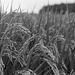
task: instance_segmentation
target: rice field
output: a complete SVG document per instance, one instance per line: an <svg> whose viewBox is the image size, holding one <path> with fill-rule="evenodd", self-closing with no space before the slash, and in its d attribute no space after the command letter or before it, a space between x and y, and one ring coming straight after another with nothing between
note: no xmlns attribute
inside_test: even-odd
<svg viewBox="0 0 75 75"><path fill-rule="evenodd" d="M48 12L44 12L41 14L35 14L34 12L30 13L26 12L22 12L20 8L15 11L13 11L10 9L11 10L10 13L5 13L7 12L1 13L0 14L0 75L75 75L75 13L70 13L66 12L65 14L59 13L61 14L55 14L51 12L47 11ZM20 9L20 13L19 11Z"/></svg>

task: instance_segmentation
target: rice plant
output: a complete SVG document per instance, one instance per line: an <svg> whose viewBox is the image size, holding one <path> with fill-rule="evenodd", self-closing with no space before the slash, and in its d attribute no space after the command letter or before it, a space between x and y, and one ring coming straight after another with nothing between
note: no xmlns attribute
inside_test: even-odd
<svg viewBox="0 0 75 75"><path fill-rule="evenodd" d="M48 2L48 7L47 12L43 12L42 14L34 14L33 10L31 14L30 15L27 11L26 13L22 12L22 11L19 5L19 7L16 11L12 11L12 3L11 5L11 9L10 13L2 15L2 13L0 13L0 74L3 75L74 75L75 73L75 65L74 67L75 59L75 22L74 17L75 19L75 14L70 13L66 12L63 16L62 12L59 14L53 13L51 12L53 11L49 12L49 4ZM68 7L66 3L67 8L67 12L68 11ZM20 12L17 11L21 10L20 11Z"/></svg>

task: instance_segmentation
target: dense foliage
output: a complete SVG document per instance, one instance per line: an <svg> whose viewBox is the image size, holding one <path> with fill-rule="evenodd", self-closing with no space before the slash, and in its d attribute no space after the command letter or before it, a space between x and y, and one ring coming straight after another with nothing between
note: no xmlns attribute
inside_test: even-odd
<svg viewBox="0 0 75 75"><path fill-rule="evenodd" d="M30 13L32 14L26 13L22 13L20 10L20 13L14 11L8 14L4 14L1 18L0 23L0 75L75 75L75 14L73 13L68 14L68 11L67 13L62 15L62 13L58 14L54 14L51 12L46 12L38 15L36 14Z"/></svg>

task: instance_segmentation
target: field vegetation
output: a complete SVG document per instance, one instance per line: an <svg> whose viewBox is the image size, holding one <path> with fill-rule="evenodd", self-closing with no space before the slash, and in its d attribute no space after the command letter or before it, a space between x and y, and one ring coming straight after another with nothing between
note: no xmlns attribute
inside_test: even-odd
<svg viewBox="0 0 75 75"><path fill-rule="evenodd" d="M34 12L30 13L26 12L22 12L20 6L17 10L13 11L10 9L11 10L10 13L5 13L7 12L1 13L1 10L0 12L0 75L75 75L75 13L68 13L68 8L67 11L65 14L62 14L62 10L60 14L54 13L51 11L50 13L49 10L47 12L43 12L40 14L34 14Z"/></svg>

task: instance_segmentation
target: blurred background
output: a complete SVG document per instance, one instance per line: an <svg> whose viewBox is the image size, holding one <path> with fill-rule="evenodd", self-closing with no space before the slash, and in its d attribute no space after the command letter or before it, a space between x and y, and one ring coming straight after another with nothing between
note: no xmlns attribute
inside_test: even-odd
<svg viewBox="0 0 75 75"><path fill-rule="evenodd" d="M19 5L21 7L22 11L28 12L26 11L31 12L32 12L34 8L34 12L37 13L38 13L41 8L45 5L48 5L48 1L49 1L49 3L50 5L62 3L67 3L65 2L70 3L74 3L75 1L75 0L6 0L1 0L1 4L0 4L2 7L4 12L6 9L8 13L9 12L12 4L12 10L18 9Z"/></svg>

